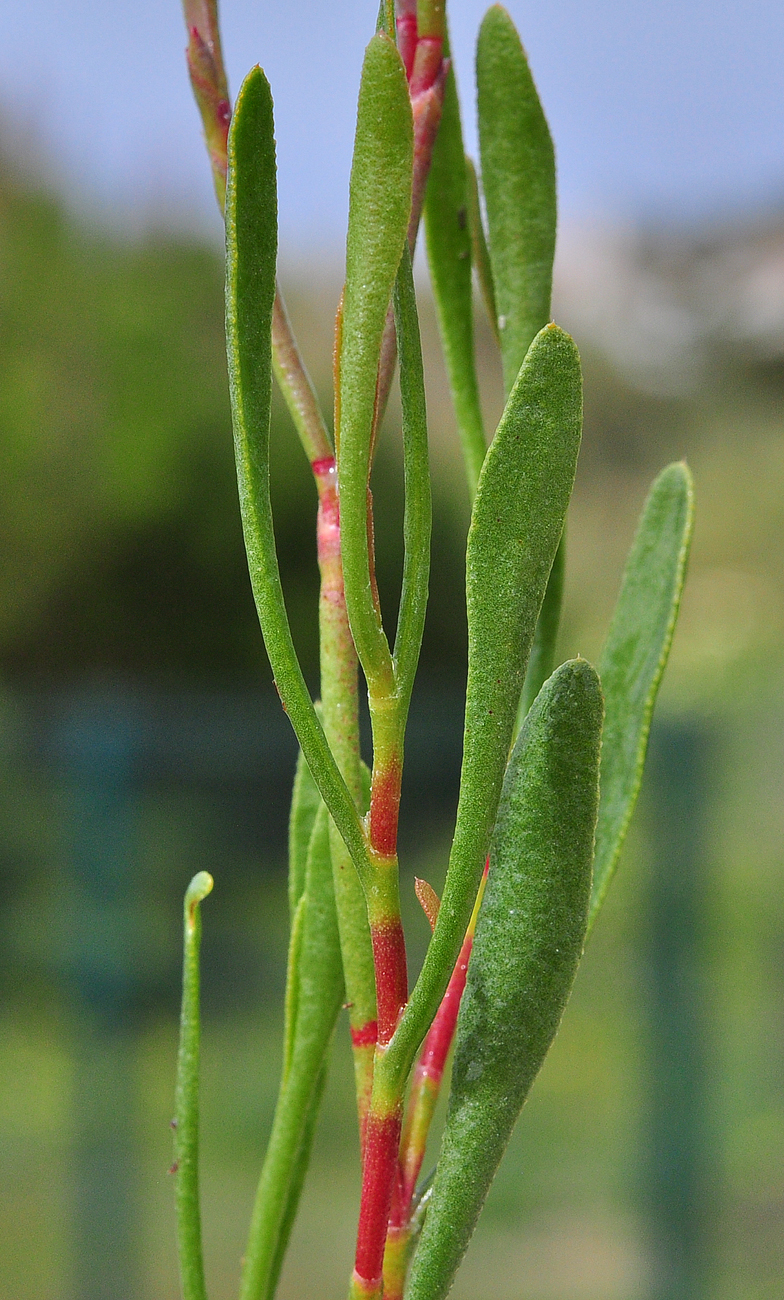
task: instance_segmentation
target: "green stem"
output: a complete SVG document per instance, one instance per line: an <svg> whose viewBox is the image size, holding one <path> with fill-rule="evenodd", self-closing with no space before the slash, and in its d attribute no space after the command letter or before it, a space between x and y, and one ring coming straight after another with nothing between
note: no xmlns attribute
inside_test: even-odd
<svg viewBox="0 0 784 1300"><path fill-rule="evenodd" d="M201 935L200 904L213 888L212 876L201 871L191 881L185 894L184 909L184 940L183 985L175 1106L175 1160L177 1175L176 1206L181 1285L184 1300L206 1300L201 1233L198 1166L199 1122L200 998L199 958Z"/></svg>
<svg viewBox="0 0 784 1300"><path fill-rule="evenodd" d="M307 457L312 464L333 455L330 437L312 384L299 352L288 317L280 289L277 285L272 321L272 360L275 376L296 428Z"/></svg>
<svg viewBox="0 0 784 1300"><path fill-rule="evenodd" d="M341 558L340 519L334 459L330 457L313 463L319 494L317 541L321 583L319 606L322 714L326 739L357 808L364 810L360 756L357 658L347 617ZM336 906L353 1047L359 1122L362 1131L370 1097L373 1052L376 1035L376 1002L372 952L364 892L341 836L330 822L330 843Z"/></svg>

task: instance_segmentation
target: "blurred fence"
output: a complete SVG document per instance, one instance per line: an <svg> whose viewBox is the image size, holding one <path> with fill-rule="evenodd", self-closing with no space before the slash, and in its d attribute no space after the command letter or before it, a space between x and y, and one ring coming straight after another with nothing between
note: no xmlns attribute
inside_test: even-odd
<svg viewBox="0 0 784 1300"><path fill-rule="evenodd" d="M69 1070L61 1241L46 1269L0 1262L0 1296L21 1300L120 1300L164 1293L150 1288L150 1265L139 1259L146 1195L140 1170L134 1055L143 1026L158 1015L173 1023L177 1007L181 894L192 873L209 869L219 881L205 939L205 997L209 1015L236 1017L281 994L286 933L282 883L289 795L297 747L276 697L103 689L6 699L2 751L5 785L0 800L0 876L3 892L0 980L9 1006L34 1023L48 1008L67 1025ZM713 1092L705 1046L709 1011L704 984L707 860L720 737L689 720L660 727L653 741L647 791L650 869L631 899L639 917L637 1030L646 1044L636 1172L626 1192L641 1223L642 1280L633 1293L649 1300L704 1300L715 1277L716 1132L708 1117ZM458 693L429 688L417 698L408 736L402 855L414 867L443 838L456 800L462 719ZM27 1158L23 1138L6 1135L11 1183L2 1192L3 1213L17 1214L13 1170ZM254 899L266 879L264 936ZM502 1290L504 1296L534 1297L521 1276L519 1288ZM8 1085L25 1091L25 1078Z"/></svg>

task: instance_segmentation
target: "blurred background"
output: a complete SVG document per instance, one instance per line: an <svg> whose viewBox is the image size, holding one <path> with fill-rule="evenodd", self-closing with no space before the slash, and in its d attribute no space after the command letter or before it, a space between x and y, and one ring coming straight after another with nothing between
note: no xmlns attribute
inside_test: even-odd
<svg viewBox="0 0 784 1300"><path fill-rule="evenodd" d="M238 521L223 348L220 226L186 80L178 5L0 0L0 1116L0 1298L18 1300L176 1300L171 1135L183 889L196 869L210 870L217 884L204 910L203 1184L211 1300L232 1297L277 1082L286 940L285 833L295 746L271 683L250 595ZM613 891L586 955L562 1029L519 1125L453 1295L463 1300L773 1300L784 1295L784 570L784 18L778 5L565 0L556 10L512 0L557 142L562 210L554 310L584 353L586 430L572 515L561 655L598 655L638 513L655 472L684 455L696 473L698 517L688 589L654 730L644 791ZM327 408L356 83L373 6L226 2L224 21L232 85L258 59L273 81L280 161L282 280L301 345ZM412 975L427 943L427 924L412 895L415 872L441 888L459 770L465 639L462 562L468 507L424 267L419 267L433 452L435 517L430 611L408 738L401 843ZM309 1184L279 1295L342 1297L350 1267L358 1178L347 1035L341 1027ZM314 488L281 403L273 418L275 520L290 616L307 677L316 688ZM375 471L380 582L387 618L394 619L401 562L400 446L393 403ZM479 0L453 0L454 47L469 142L474 149L471 63ZM479 308L477 345L489 428L499 412L500 369Z"/></svg>

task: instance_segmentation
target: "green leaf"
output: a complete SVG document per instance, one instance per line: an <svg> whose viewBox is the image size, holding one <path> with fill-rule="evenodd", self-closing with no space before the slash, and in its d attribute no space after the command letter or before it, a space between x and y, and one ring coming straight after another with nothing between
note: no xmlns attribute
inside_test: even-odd
<svg viewBox="0 0 784 1300"><path fill-rule="evenodd" d="M489 845L534 631L561 533L574 478L581 433L582 407L579 355L572 339L554 324L540 333L529 351L484 462L473 510L467 550L468 675L461 784L455 832L438 920L419 979L385 1059L384 1070L405 1072L440 1000L467 927Z"/></svg>
<svg viewBox="0 0 784 1300"><path fill-rule="evenodd" d="M269 1300L280 1263L279 1248L282 1233L289 1231L296 1206L292 1207L292 1189L301 1188L310 1148L307 1134L314 1120L312 1111L328 1049L343 999L343 976L333 890L327 810L322 803L316 818L309 847L305 891L299 907L304 908L295 971L297 985L295 1022L287 1067L283 1078L253 1212L241 1288L241 1300Z"/></svg>
<svg viewBox="0 0 784 1300"><path fill-rule="evenodd" d="M555 651L560 621L565 567L565 533L561 539L551 571L537 625L527 669L518 714L518 730L543 684L551 674L555 666Z"/></svg>
<svg viewBox="0 0 784 1300"><path fill-rule="evenodd" d="M471 238L468 222L470 197L454 71L451 67L447 79L441 121L434 145L424 207L424 215L427 255L444 357L466 469L470 494L473 499L486 450L486 445L474 356L473 313L471 264Z"/></svg>
<svg viewBox="0 0 784 1300"><path fill-rule="evenodd" d="M271 385L271 324L274 299L277 243L277 212L274 127L270 90L261 68L255 68L247 75L237 99L229 133L226 208L226 333L230 392L241 515L252 588L267 651L278 690L312 774L360 874L368 868L365 843L355 806L329 749L302 674L291 637L276 554L269 485L269 440Z"/></svg>
<svg viewBox="0 0 784 1300"><path fill-rule="evenodd" d="M299 970L306 913L306 895L303 881L303 891L298 901L291 920L288 954L284 1014L284 1039L283 1076L285 1080L289 1070L293 1053L297 1022L299 990Z"/></svg>
<svg viewBox="0 0 784 1300"><path fill-rule="evenodd" d="M370 687L379 679L391 686L392 662L380 616L373 597L369 561L367 518L367 490L375 415L377 373L384 326L407 233L412 198L413 120L405 71L395 44L386 35L378 34L367 45L361 78L351 179L341 346L338 457L341 517L341 542L347 610L358 655Z"/></svg>
<svg viewBox="0 0 784 1300"><path fill-rule="evenodd" d="M182 1000L176 1090L175 1162L177 1174L176 1206L180 1272L183 1300L206 1300L201 1233L199 1186L199 1078L200 1056L200 954L201 932L200 904L213 888L213 879L203 870L193 877L185 894L184 907L184 946Z"/></svg>
<svg viewBox="0 0 784 1300"><path fill-rule="evenodd" d="M472 258L488 319L496 339L500 344L493 278L480 204L478 181L474 165L470 157L466 156L465 162L467 175L468 195L468 222L471 241Z"/></svg>
<svg viewBox="0 0 784 1300"><path fill-rule="evenodd" d="M321 800L320 794L300 749L298 756L290 808L288 845L289 857L288 889L290 918L292 923L297 906L304 890L308 849L315 819Z"/></svg>
<svg viewBox="0 0 784 1300"><path fill-rule="evenodd" d="M508 13L498 4L487 12L479 33L476 65L481 169L506 392L511 389L528 348L536 333L549 321L556 224L555 160L552 140L520 39Z"/></svg>
<svg viewBox="0 0 784 1300"><path fill-rule="evenodd" d="M693 525L693 483L689 469L683 462L669 465L656 479L648 496L625 570L620 593L599 665L606 701L606 716L601 769L601 792L589 929L593 926L612 879L641 784L653 708L670 649L684 583Z"/></svg>
<svg viewBox="0 0 784 1300"><path fill-rule="evenodd" d="M281 1224L275 1257L271 1268L267 1294L270 1298L274 1296L295 1220L311 1154L316 1125L327 1077L327 1060L319 1075L303 1127L302 1137L299 1150L296 1157L294 1171Z"/></svg>
<svg viewBox="0 0 784 1300"><path fill-rule="evenodd" d="M394 652L395 676L402 712L408 707L420 654L428 598L432 512L424 379L417 309L410 255L406 246L403 252L396 282L394 301L400 372L405 493L404 522L404 557L400 605Z"/></svg>
<svg viewBox="0 0 784 1300"><path fill-rule="evenodd" d="M586 660L575 660L562 665L543 687L524 724L508 765L493 843L490 869L459 1016L449 1107L433 1191L407 1291L407 1300L439 1300L447 1294L520 1111L558 1028L583 949L590 892L603 707L599 676Z"/></svg>

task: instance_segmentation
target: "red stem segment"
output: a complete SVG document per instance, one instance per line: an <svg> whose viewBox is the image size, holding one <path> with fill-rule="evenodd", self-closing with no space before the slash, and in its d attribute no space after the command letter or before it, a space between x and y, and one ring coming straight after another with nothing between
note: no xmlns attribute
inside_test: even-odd
<svg viewBox="0 0 784 1300"><path fill-rule="evenodd" d="M386 1046L391 1039L408 998L406 952L402 925L399 917L376 925L370 924L376 975L376 991L378 1014L378 1043L380 1047Z"/></svg>
<svg viewBox="0 0 784 1300"><path fill-rule="evenodd" d="M351 1288L351 1297L375 1298L382 1296L382 1284L384 1253L393 1186L398 1154L401 1124L401 1111L399 1107L385 1115L370 1114L367 1122L362 1192L355 1265Z"/></svg>
<svg viewBox="0 0 784 1300"><path fill-rule="evenodd" d="M442 1001L422 1046L413 1077L402 1136L390 1215L384 1263L383 1300L402 1300L408 1265L413 1245L412 1220L413 1199L425 1152L430 1125L438 1099L444 1071L454 1037L460 1004L465 987L476 923L489 867L488 859L471 919L460 953Z"/></svg>
<svg viewBox="0 0 784 1300"><path fill-rule="evenodd" d="M396 755L384 766L377 764L374 770L373 777L369 818L369 840L372 851L380 857L390 859L394 857L396 853L399 810L401 791L402 765Z"/></svg>

